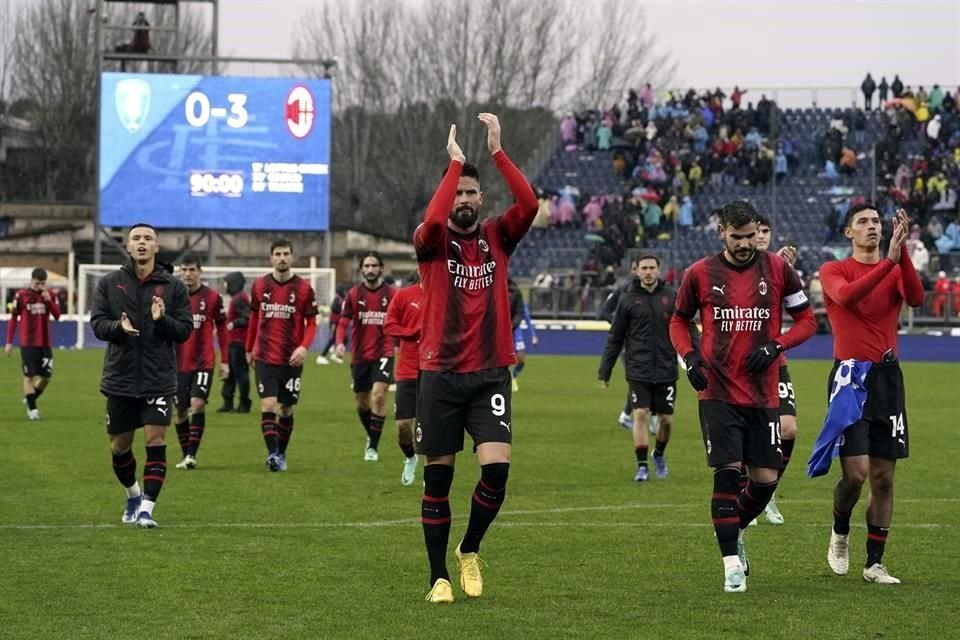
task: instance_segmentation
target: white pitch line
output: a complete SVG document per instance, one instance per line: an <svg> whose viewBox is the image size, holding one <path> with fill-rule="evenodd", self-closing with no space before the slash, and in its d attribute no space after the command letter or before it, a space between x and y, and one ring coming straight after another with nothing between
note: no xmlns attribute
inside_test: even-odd
<svg viewBox="0 0 960 640"><path fill-rule="evenodd" d="M284 523L270 522L248 523L239 522L229 523L188 523L161 525L166 529L202 529L206 528L241 529L314 529L369 528L420 525L419 518L396 519L359 522L292 522ZM620 505L601 505L530 510L505 510L500 513L502 517L589 512L659 509L704 508L706 501L693 503L665 503L659 504L643 503ZM589 523L564 522L515 523L498 521L498 526L585 527L624 526L647 527L712 527L709 523ZM0 530L97 529L134 528L130 525L102 523L80 524L0 524ZM960 503L960 498L899 498L896 503ZM787 500L780 504L830 504L829 500ZM906 524L896 523L895 527L940 528L941 524ZM793 526L821 527L822 524L792 525Z"/></svg>

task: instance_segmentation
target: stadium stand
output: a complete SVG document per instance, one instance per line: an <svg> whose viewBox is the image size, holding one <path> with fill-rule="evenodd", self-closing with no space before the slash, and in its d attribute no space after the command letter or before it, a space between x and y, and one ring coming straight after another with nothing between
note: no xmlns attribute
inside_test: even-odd
<svg viewBox="0 0 960 640"><path fill-rule="evenodd" d="M732 199L748 199L774 221L775 245L792 244L799 248L799 268L809 278L823 261L845 256L849 249L837 222L852 203L873 199L886 217L903 205L915 219L910 248L926 285L932 290L934 274L960 270L960 224L957 193L960 189L960 119L957 95L945 94L936 108L908 91L874 111L817 108L781 109L762 95L756 106L722 108L725 96L719 90L705 94L667 95L647 109L632 91L625 107L566 114L561 122L557 148L536 180L542 211L511 263L513 277L526 281L549 273L553 284L533 297L535 314L557 317L591 317L606 293L609 266L622 278L634 252L652 250L665 260L664 274L671 278L697 259L719 249L711 212ZM921 314L933 315L932 294Z"/></svg>

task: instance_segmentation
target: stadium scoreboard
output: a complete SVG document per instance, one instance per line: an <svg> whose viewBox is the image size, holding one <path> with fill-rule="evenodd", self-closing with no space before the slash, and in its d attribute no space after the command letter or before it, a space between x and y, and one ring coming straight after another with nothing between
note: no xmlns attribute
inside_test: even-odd
<svg viewBox="0 0 960 640"><path fill-rule="evenodd" d="M144 220L158 227L230 230L285 230L326 231L329 227L331 116L330 80L155 74L105 73L101 76L99 162L99 219L102 226L125 226Z"/></svg>

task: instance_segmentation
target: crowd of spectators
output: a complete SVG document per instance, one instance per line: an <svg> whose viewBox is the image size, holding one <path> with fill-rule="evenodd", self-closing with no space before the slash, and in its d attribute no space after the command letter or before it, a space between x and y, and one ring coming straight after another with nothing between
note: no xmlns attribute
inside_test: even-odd
<svg viewBox="0 0 960 640"><path fill-rule="evenodd" d="M880 117L858 108L836 111L826 131L814 136L796 136L774 102L761 94L755 104L746 100L747 91L735 86L728 96L723 90L655 93L649 85L628 94L624 107L566 113L559 126L564 149L573 152L606 151L621 190L611 193L589 193L573 185L551 193L539 192L541 208L534 226L580 229L589 252L577 278L554 278L552 285L601 286L617 269L621 273L628 250L649 245L652 239L670 239L674 233L711 232L717 227L710 211L696 209L696 195L709 185L751 185L762 188L801 169L832 178L849 173L869 177L871 146L875 144L878 205L887 218L899 207L905 207L915 219L913 248L927 286L934 287L932 273L960 268L960 226L957 191L960 180L960 87L954 95L935 85L929 93L921 87L915 92L897 78L885 89L884 79L872 89L864 80L865 107L881 109ZM832 206L825 218L824 244L843 241L838 222L849 205L867 199L865 189L836 186ZM878 90L880 99L874 106L872 96Z"/></svg>

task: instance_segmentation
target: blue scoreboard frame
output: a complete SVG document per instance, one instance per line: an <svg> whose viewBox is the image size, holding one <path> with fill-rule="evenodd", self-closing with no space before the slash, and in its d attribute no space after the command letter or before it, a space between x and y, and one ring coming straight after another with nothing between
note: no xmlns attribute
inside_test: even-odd
<svg viewBox="0 0 960 640"><path fill-rule="evenodd" d="M329 227L331 120L331 89L329 80L156 74L104 73L101 78L99 161L99 218L101 226L126 226L142 220L161 228L188 228L218 230L326 231Z"/></svg>

